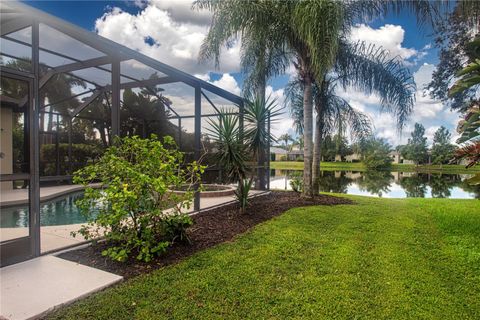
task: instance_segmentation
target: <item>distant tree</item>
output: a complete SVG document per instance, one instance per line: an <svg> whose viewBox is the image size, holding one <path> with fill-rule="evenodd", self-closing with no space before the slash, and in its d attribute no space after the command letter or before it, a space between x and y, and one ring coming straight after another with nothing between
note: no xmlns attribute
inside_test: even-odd
<svg viewBox="0 0 480 320"><path fill-rule="evenodd" d="M425 134L425 130L424 126L418 123L415 123L414 131L411 134L411 138L408 139L408 143L401 149L401 153L404 158L408 160L411 160L417 165L426 161L428 156L427 149L427 138L423 135Z"/></svg>
<svg viewBox="0 0 480 320"><path fill-rule="evenodd" d="M455 149L454 145L450 143L451 137L449 130L442 126L434 134L432 149L432 164L447 164L452 158L454 154Z"/></svg>
<svg viewBox="0 0 480 320"><path fill-rule="evenodd" d="M392 160L389 154L392 148L390 144L384 139L372 137L364 140L360 143L361 147L361 152L362 160L365 165L368 169L386 169L390 168Z"/></svg>

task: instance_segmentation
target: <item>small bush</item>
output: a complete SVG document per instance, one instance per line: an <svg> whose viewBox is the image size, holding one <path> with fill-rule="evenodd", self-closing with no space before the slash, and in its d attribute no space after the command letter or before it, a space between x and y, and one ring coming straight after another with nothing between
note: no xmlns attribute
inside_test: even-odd
<svg viewBox="0 0 480 320"><path fill-rule="evenodd" d="M296 161L299 162L303 162L304 160L303 156L300 156L296 158Z"/></svg>
<svg viewBox="0 0 480 320"><path fill-rule="evenodd" d="M280 155L279 161L287 161L287 156L283 155L281 157Z"/></svg>
<svg viewBox="0 0 480 320"><path fill-rule="evenodd" d="M142 139L136 136L117 139L115 145L110 147L98 161L76 172L73 181L86 186L85 197L76 203L89 221L78 232L87 239L95 239L104 235L108 248L101 253L117 261L124 261L133 254L140 260L147 262L166 251L173 242L188 240L186 230L192 223L191 218L180 211L190 206L193 195L193 185L197 183L204 168L194 162L187 165L183 164L183 154L178 149L172 137L165 137L161 143L153 134L150 139ZM183 194L177 194L172 191L186 185L192 186ZM88 187L92 182L100 182L100 188Z"/></svg>

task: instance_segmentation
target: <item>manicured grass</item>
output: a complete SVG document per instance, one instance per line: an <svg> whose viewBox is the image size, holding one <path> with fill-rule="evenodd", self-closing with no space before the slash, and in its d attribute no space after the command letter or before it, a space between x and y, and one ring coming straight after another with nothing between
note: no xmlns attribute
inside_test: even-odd
<svg viewBox="0 0 480 320"><path fill-rule="evenodd" d="M358 205L323 206L292 209L281 216L260 225L231 243L227 243L195 255L180 263L131 280L86 299L52 315L52 319L471 319L480 319L480 204L478 200L416 199L385 199L345 196L356 201Z"/></svg>
<svg viewBox="0 0 480 320"><path fill-rule="evenodd" d="M467 169L462 165L422 165L418 166L407 164L393 164L391 168L392 171L415 172L415 171L422 172L436 172L457 174L464 173L475 173L480 172L480 166L477 166ZM366 169L363 163L355 162L357 163L341 162L321 162L321 169L326 171L341 170L365 171ZM303 170L303 162L291 161L274 161L270 163L270 168L273 169L296 170Z"/></svg>

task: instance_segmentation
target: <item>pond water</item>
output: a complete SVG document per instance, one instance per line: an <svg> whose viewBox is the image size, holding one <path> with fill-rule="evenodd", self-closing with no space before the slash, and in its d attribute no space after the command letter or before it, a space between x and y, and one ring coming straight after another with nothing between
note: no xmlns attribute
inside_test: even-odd
<svg viewBox="0 0 480 320"><path fill-rule="evenodd" d="M431 198L480 199L480 186L469 185L464 181L473 175L465 174L450 174L406 172L374 171L358 172L360 171L322 171L322 177L320 181L320 190L323 192L330 192L379 197L392 198L404 198L408 197ZM270 187L272 189L291 190L290 183L291 175L301 174L301 171L287 170L271 170Z"/></svg>

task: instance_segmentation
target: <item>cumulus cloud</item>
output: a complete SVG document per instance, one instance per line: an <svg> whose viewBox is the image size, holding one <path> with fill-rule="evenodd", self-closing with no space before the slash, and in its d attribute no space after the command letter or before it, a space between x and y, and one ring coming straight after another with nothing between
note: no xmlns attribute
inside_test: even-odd
<svg viewBox="0 0 480 320"><path fill-rule="evenodd" d="M224 73L219 80L213 81L208 81L211 83L216 86L226 90L237 95L241 95L241 90L238 84L233 76L227 73Z"/></svg>
<svg viewBox="0 0 480 320"><path fill-rule="evenodd" d="M191 1L159 1L153 0L147 3L140 2L141 10L135 14L123 11L116 7L112 8L95 22L95 29L98 34L138 51L148 56L192 74L204 74L214 70L213 62L205 63L198 63L198 54L202 43L208 31L208 22L210 18L206 12L196 12L191 10ZM239 70L240 52L240 47L238 43L229 48L222 51L221 66L220 72L235 72Z"/></svg>
<svg viewBox="0 0 480 320"><path fill-rule="evenodd" d="M358 24L352 29L351 36L351 41L364 41L369 44L373 44L377 46L380 46L389 51L390 58L399 58L407 63L413 63L407 60L420 56L424 57L425 49L420 52L413 48L407 48L402 46L405 35L405 30L399 25L387 24L376 29L364 24Z"/></svg>
<svg viewBox="0 0 480 320"><path fill-rule="evenodd" d="M151 4L162 10L165 10L170 13L170 16L175 20L179 22L190 23L204 25L210 25L212 15L210 11L206 10L192 10L192 6L193 2L190 0L150 0L150 4Z"/></svg>

